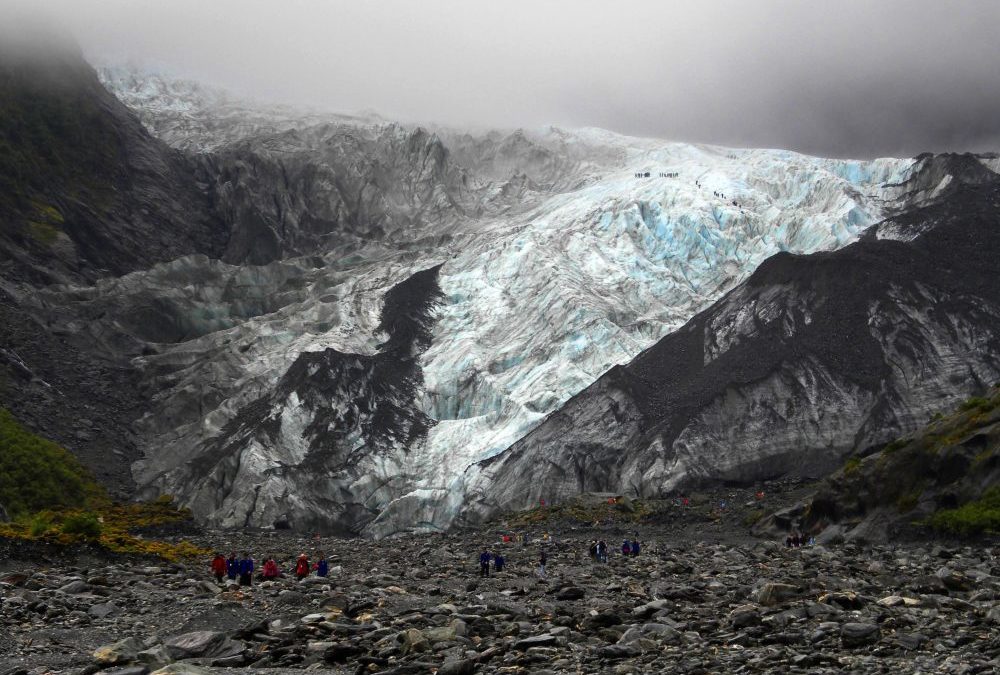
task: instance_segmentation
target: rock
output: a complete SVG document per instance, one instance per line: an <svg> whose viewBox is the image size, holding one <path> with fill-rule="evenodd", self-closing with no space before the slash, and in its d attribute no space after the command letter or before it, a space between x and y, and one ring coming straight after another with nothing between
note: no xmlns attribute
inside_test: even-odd
<svg viewBox="0 0 1000 675"><path fill-rule="evenodd" d="M60 591L67 594L80 594L88 592L91 588L89 584L82 580L74 580L59 588Z"/></svg>
<svg viewBox="0 0 1000 675"><path fill-rule="evenodd" d="M562 589L555 595L558 600L577 600L585 597L586 591L582 588L574 586L570 586Z"/></svg>
<svg viewBox="0 0 1000 675"><path fill-rule="evenodd" d="M120 614L121 610L113 603L99 603L90 607L88 611L88 615L96 619L102 619Z"/></svg>
<svg viewBox="0 0 1000 675"><path fill-rule="evenodd" d="M470 659L464 659L460 660L446 660L437 671L437 675L472 675L475 671L476 662Z"/></svg>
<svg viewBox="0 0 1000 675"><path fill-rule="evenodd" d="M196 631L171 637L164 641L164 646L171 659L178 660L212 657L219 658L233 656L242 652L244 648L241 643L231 640L223 633L216 631Z"/></svg>
<svg viewBox="0 0 1000 675"><path fill-rule="evenodd" d="M894 636L896 644L897 644L904 649L910 651L917 650L929 641L928 637L920 633L898 633Z"/></svg>
<svg viewBox="0 0 1000 675"><path fill-rule="evenodd" d="M799 594L798 589L790 584L780 583L765 583L760 589L757 594L756 600L758 604L767 607L775 606L795 597Z"/></svg>
<svg viewBox="0 0 1000 675"><path fill-rule="evenodd" d="M138 652L135 659L138 662L147 666L153 670L169 665L173 661L164 645L156 645L147 649Z"/></svg>
<svg viewBox="0 0 1000 675"><path fill-rule="evenodd" d="M548 647L556 644L557 637L549 634L544 634L526 638L516 641L513 645L515 649L526 650L535 647Z"/></svg>
<svg viewBox="0 0 1000 675"><path fill-rule="evenodd" d="M103 675L147 675L149 672L149 668L144 665L136 665L130 666L101 671Z"/></svg>
<svg viewBox="0 0 1000 675"><path fill-rule="evenodd" d="M401 632L396 639L401 643L402 653L407 654L418 652L427 651L430 647L427 639L421 630L415 628L411 628Z"/></svg>
<svg viewBox="0 0 1000 675"><path fill-rule="evenodd" d="M744 628L761 624L761 616L756 606L752 605L743 605L731 611L728 617L730 624L735 628Z"/></svg>
<svg viewBox="0 0 1000 675"><path fill-rule="evenodd" d="M128 663L136 659L137 653L146 646L138 639L134 637L130 637L115 643L99 647L93 653L93 659L98 663L104 665L119 665Z"/></svg>
<svg viewBox="0 0 1000 675"><path fill-rule="evenodd" d="M841 628L841 638L842 644L846 647L851 647L864 645L873 643L878 641L880 637L880 629L876 624L853 622L844 624Z"/></svg>
<svg viewBox="0 0 1000 675"><path fill-rule="evenodd" d="M212 675L212 670L198 665L181 663L174 663L152 672L150 675Z"/></svg>

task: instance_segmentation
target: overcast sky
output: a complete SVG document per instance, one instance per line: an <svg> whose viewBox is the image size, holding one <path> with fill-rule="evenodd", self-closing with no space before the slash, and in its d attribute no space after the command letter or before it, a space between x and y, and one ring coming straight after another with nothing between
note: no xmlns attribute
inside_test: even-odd
<svg viewBox="0 0 1000 675"><path fill-rule="evenodd" d="M912 155L925 150L1000 149L1000 2L951 0L713 1L465 0L308 0L34 0L75 35L89 59L104 62L128 59L268 101L307 104L344 112L372 109L389 118L480 126L598 126L629 134L747 146L783 147L828 156Z"/></svg>

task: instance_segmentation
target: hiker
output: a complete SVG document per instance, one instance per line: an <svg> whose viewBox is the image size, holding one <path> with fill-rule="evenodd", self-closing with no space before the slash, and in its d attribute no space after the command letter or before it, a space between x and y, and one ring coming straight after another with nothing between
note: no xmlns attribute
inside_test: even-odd
<svg viewBox="0 0 1000 675"><path fill-rule="evenodd" d="M791 548L792 546L792 533L790 532L786 537L785 542L786 548Z"/></svg>
<svg viewBox="0 0 1000 675"><path fill-rule="evenodd" d="M631 545L631 555L636 558L640 552L640 544L638 540L634 540Z"/></svg>
<svg viewBox="0 0 1000 675"><path fill-rule="evenodd" d="M328 562L322 552L319 552L317 561L313 567L318 577L326 577L329 572L329 567Z"/></svg>
<svg viewBox="0 0 1000 675"><path fill-rule="evenodd" d="M484 548L482 552L479 557L480 567L480 577L488 577L489 575L490 560L491 556L487 549Z"/></svg>
<svg viewBox="0 0 1000 675"><path fill-rule="evenodd" d="M599 540L597 544L597 556L599 561L604 563L608 563L608 548L606 542L603 540Z"/></svg>
<svg viewBox="0 0 1000 675"><path fill-rule="evenodd" d="M273 557L268 557L263 565L262 578L265 580L276 580L280 575L280 570L276 562Z"/></svg>
<svg viewBox="0 0 1000 675"><path fill-rule="evenodd" d="M505 564L505 560L501 553L497 553L493 555L494 565L494 571L499 572L503 571Z"/></svg>
<svg viewBox="0 0 1000 675"><path fill-rule="evenodd" d="M235 581L238 576L238 572L239 564L237 558L236 553L232 552L226 562L226 568L227 576L230 581Z"/></svg>
<svg viewBox="0 0 1000 675"><path fill-rule="evenodd" d="M598 556L598 551L597 542L594 540L592 540L589 550L589 555L592 560L596 560Z"/></svg>
<svg viewBox="0 0 1000 675"><path fill-rule="evenodd" d="M227 562L225 557L220 553L217 552L211 563L211 568L219 584L223 584L223 579L226 575L227 571Z"/></svg>
<svg viewBox="0 0 1000 675"><path fill-rule="evenodd" d="M239 586L252 586L252 576L254 569L254 562L249 553L244 553L238 564L239 580Z"/></svg>
<svg viewBox="0 0 1000 675"><path fill-rule="evenodd" d="M631 553L631 545L629 540L624 540L621 547L622 555L628 557Z"/></svg>
<svg viewBox="0 0 1000 675"><path fill-rule="evenodd" d="M301 553L296 562L295 573L298 580L301 580L308 576L310 572L310 567L308 558L305 553Z"/></svg>
<svg viewBox="0 0 1000 675"><path fill-rule="evenodd" d="M546 578L546 574L547 554L543 547L540 554L540 562L538 570L538 576L543 579Z"/></svg>

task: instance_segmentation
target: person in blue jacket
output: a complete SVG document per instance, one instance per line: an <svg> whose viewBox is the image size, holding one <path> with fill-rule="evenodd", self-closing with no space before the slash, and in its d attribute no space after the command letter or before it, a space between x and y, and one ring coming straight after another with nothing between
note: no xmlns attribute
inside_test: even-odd
<svg viewBox="0 0 1000 675"><path fill-rule="evenodd" d="M322 577L327 577L329 569L328 562L321 551L318 555L318 559L313 568L315 571L317 576Z"/></svg>
<svg viewBox="0 0 1000 675"><path fill-rule="evenodd" d="M254 562L249 553L244 553L243 557L240 559L238 568L239 574L239 586L251 586L252 582L252 577L254 569Z"/></svg>
<svg viewBox="0 0 1000 675"><path fill-rule="evenodd" d="M480 569L480 577L489 577L489 572L491 556L488 550L485 548L479 557Z"/></svg>
<svg viewBox="0 0 1000 675"><path fill-rule="evenodd" d="M640 551L640 544L637 539L631 542L631 555L634 557L639 555Z"/></svg>
<svg viewBox="0 0 1000 675"><path fill-rule="evenodd" d="M238 576L239 562L235 552L232 552L226 561L227 576L229 580L234 581L236 580Z"/></svg>
<svg viewBox="0 0 1000 675"><path fill-rule="evenodd" d="M505 563L505 559L500 553L496 553L493 557L494 563L494 571L499 572L503 571Z"/></svg>

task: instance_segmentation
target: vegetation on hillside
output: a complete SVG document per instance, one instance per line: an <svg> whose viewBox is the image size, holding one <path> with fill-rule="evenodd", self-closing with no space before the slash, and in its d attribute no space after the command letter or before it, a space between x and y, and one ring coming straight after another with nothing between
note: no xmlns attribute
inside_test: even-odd
<svg viewBox="0 0 1000 675"><path fill-rule="evenodd" d="M805 515L807 524L860 522L868 512L877 508L892 509L911 524L951 535L966 536L1000 531L1000 387L994 387L985 396L970 398L949 413L936 414L922 430L885 445L880 452L865 457L855 456L848 459L842 470L828 479L814 498Z"/></svg>
<svg viewBox="0 0 1000 675"><path fill-rule="evenodd" d="M204 555L208 553L184 541L169 543L141 538L131 534L136 529L188 521L192 518L190 512L176 507L169 496L150 503L115 504L76 458L62 447L27 430L7 410L0 408L0 503L12 518L12 522L0 524L0 536L67 544L90 542L112 552L155 555L168 559Z"/></svg>

